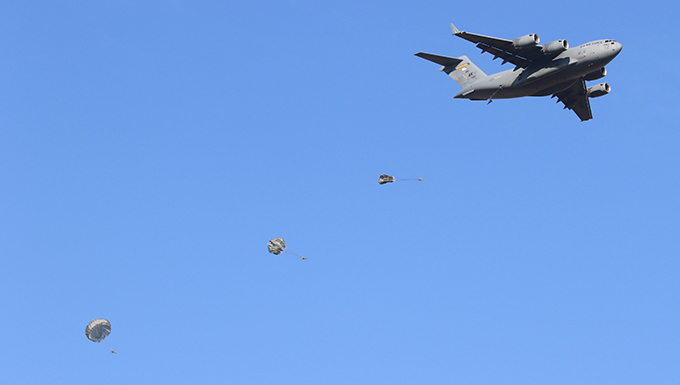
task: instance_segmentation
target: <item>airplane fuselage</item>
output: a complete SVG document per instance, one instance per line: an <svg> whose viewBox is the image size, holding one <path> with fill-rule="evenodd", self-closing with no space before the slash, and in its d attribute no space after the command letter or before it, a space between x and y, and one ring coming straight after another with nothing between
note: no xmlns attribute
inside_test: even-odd
<svg viewBox="0 0 680 385"><path fill-rule="evenodd" d="M481 78L468 85L454 97L475 100L483 100L517 98L527 96L544 96L554 94L568 88L576 81L588 74L601 69L618 55L622 48L621 44L612 39L595 41L572 48L567 49L553 58L550 62L531 65L526 68L518 67Z"/></svg>

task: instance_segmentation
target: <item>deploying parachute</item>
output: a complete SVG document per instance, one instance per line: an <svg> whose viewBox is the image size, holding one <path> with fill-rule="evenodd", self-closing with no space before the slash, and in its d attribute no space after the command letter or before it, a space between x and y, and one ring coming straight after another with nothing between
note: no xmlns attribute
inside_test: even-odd
<svg viewBox="0 0 680 385"><path fill-rule="evenodd" d="M105 319L97 318L99 319L95 319L88 324L85 331L87 338L96 343L98 343L105 339L109 335L111 331L111 325L109 321Z"/></svg>
<svg viewBox="0 0 680 385"><path fill-rule="evenodd" d="M270 253L277 255L281 254L285 249L286 247L285 240L284 242L283 238L277 237L278 238L271 239L268 243L268 249Z"/></svg>
<svg viewBox="0 0 680 385"><path fill-rule="evenodd" d="M379 178L379 184L383 185L381 184L391 183L395 181L395 179L393 176L385 174L381 174Z"/></svg>
<svg viewBox="0 0 680 385"><path fill-rule="evenodd" d="M413 179L395 179L393 176L385 174L381 174L379 178L379 184L384 185L382 184L391 183L397 181L411 181L415 180L419 181L423 181L423 178Z"/></svg>
<svg viewBox="0 0 680 385"><path fill-rule="evenodd" d="M278 237L273 239L269 240L268 245L268 251L273 254L278 255L284 252L286 248L287 247L283 238ZM303 256L299 256L301 257L301 259L306 260L307 258ZM293 253L291 253L298 256L300 255Z"/></svg>

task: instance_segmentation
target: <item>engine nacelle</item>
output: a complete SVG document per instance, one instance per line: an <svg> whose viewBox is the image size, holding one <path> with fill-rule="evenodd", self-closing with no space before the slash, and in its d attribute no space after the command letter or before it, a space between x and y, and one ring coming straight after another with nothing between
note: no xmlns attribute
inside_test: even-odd
<svg viewBox="0 0 680 385"><path fill-rule="evenodd" d="M601 78L605 76L607 73L606 69L603 67L600 69L587 74L584 76L584 80L589 81L596 80Z"/></svg>
<svg viewBox="0 0 680 385"><path fill-rule="evenodd" d="M530 34L517 38L512 41L514 48L518 49L529 48L536 46L540 41L540 37L536 34Z"/></svg>
<svg viewBox="0 0 680 385"><path fill-rule="evenodd" d="M569 44L568 44L567 40L558 40L545 44L542 49L542 52L547 55L552 54L558 54L564 51L569 48Z"/></svg>
<svg viewBox="0 0 680 385"><path fill-rule="evenodd" d="M594 86L587 88L586 92L586 96L590 98L594 98L606 95L607 94L611 91L611 86L607 83L601 83Z"/></svg>

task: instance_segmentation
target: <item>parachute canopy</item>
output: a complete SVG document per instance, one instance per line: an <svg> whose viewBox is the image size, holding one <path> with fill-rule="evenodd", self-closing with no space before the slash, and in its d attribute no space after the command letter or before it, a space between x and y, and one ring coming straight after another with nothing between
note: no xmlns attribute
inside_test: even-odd
<svg viewBox="0 0 680 385"><path fill-rule="evenodd" d="M109 335L111 331L111 325L109 321L105 319L97 318L99 319L95 319L88 324L85 331L87 338L94 342L98 343L105 339Z"/></svg>
<svg viewBox="0 0 680 385"><path fill-rule="evenodd" d="M395 179L393 176L385 174L381 174L379 178L379 184L383 185L381 184L391 183L395 181Z"/></svg>
<svg viewBox="0 0 680 385"><path fill-rule="evenodd" d="M271 239L268 243L268 248L269 252L273 254L278 255L282 253L286 247L286 245L283 239L284 238L276 237L278 238Z"/></svg>

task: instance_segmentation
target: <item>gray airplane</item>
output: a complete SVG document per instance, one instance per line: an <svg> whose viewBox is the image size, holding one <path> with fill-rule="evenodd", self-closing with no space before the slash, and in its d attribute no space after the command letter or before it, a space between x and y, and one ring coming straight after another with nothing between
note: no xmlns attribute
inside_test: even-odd
<svg viewBox="0 0 680 385"><path fill-rule="evenodd" d="M592 120L592 116L589 99L609 94L611 87L605 82L587 88L585 82L600 79L606 75L605 66L618 55L622 48L621 44L613 40L597 40L570 49L567 40L558 40L539 46L540 38L535 34L529 34L513 40L507 40L460 31L452 24L450 24L454 35L477 44L478 48L493 55L495 59L500 58L515 65L515 68L488 76L469 60L467 56L455 58L419 52L415 55L441 65L440 71L444 72L464 88L453 97L474 100L488 100L514 98L529 96L553 96L567 108L573 110L582 121Z"/></svg>

